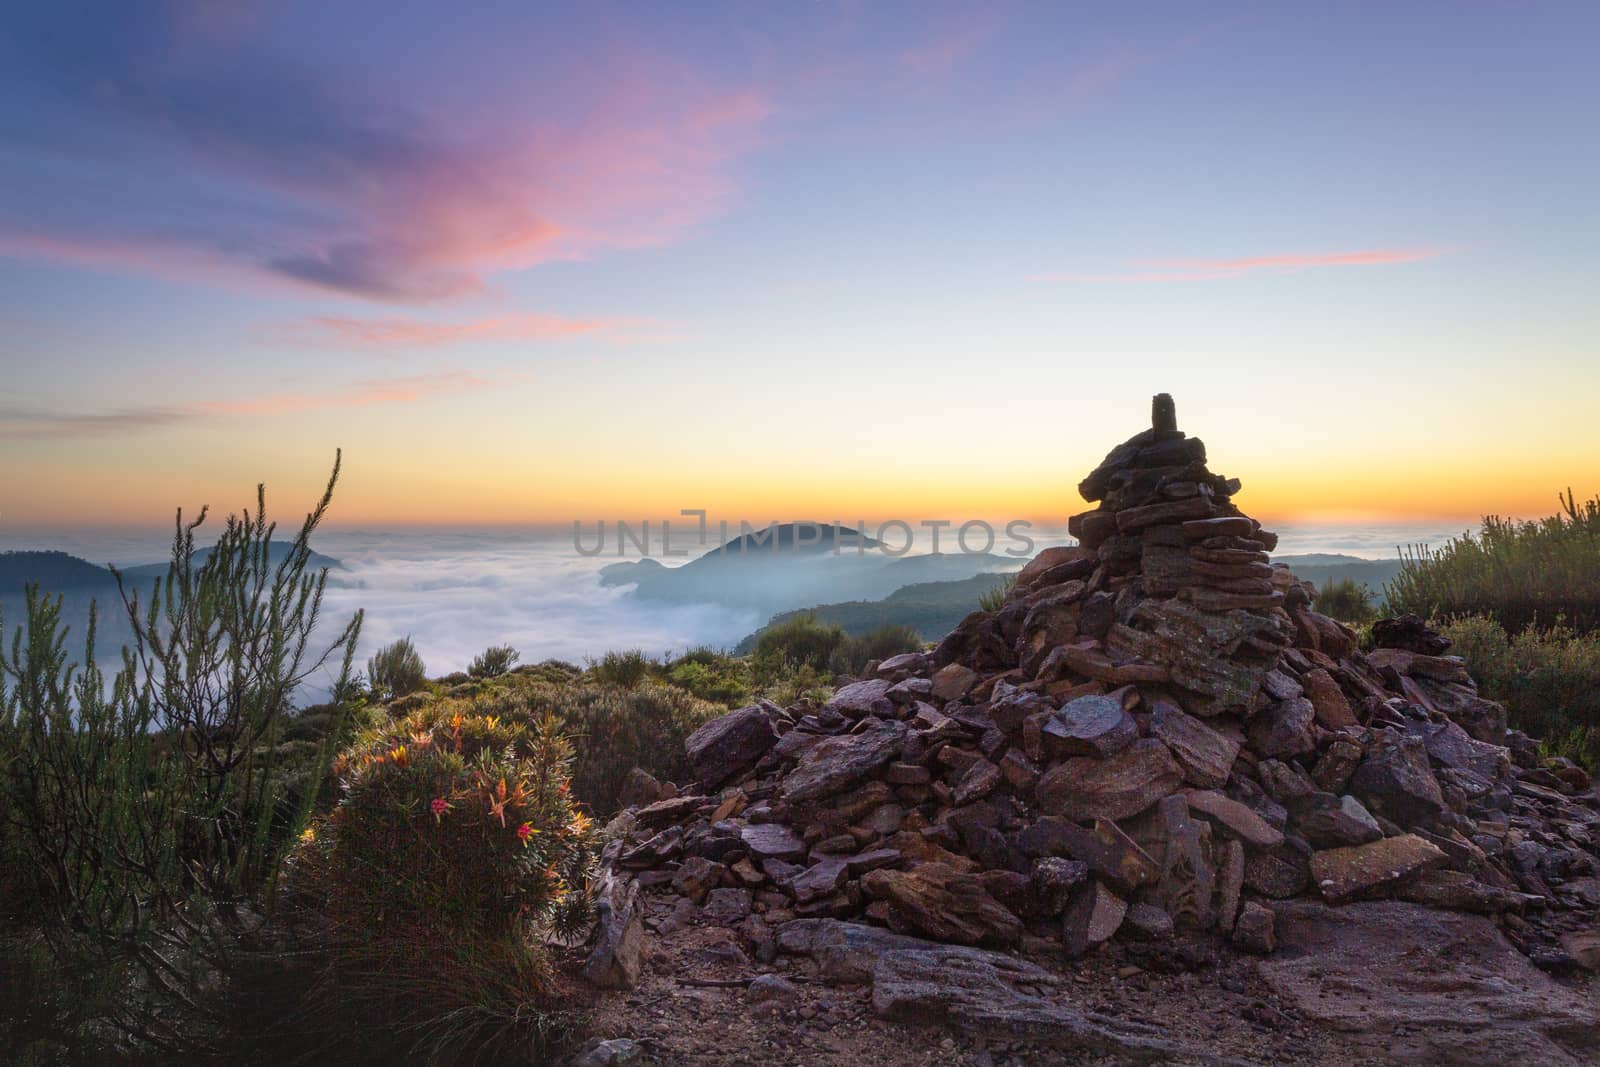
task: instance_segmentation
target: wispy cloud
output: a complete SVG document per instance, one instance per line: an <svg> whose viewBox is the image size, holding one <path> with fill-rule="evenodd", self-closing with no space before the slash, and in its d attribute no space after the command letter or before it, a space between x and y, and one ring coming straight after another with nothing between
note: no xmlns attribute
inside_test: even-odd
<svg viewBox="0 0 1600 1067"><path fill-rule="evenodd" d="M997 25L991 21L983 24L962 26L955 28L905 50L899 56L900 63L917 74L925 76L948 73L976 52L983 42L995 32Z"/></svg>
<svg viewBox="0 0 1600 1067"><path fill-rule="evenodd" d="M437 347L468 342L517 340L530 341L600 335L615 335L629 326L628 320L603 318L579 319L550 315L517 313L455 322L438 322L404 317L358 318L334 316L316 316L298 325L295 332L314 343L347 347L391 349Z"/></svg>
<svg viewBox="0 0 1600 1067"><path fill-rule="evenodd" d="M588 60L608 78L564 86L559 97L526 85L486 84L481 109L459 96L446 106L421 93L411 100L361 90L362 81L300 66L242 37L222 61L210 48L183 47L179 12L113 10L89 19L41 7L18 19L11 48L0 48L0 63L15 60L34 96L12 108L10 137L22 162L9 209L0 203L0 253L136 272L229 278L237 274L410 306L482 293L498 272L672 241L719 210L735 187L729 164L752 145L771 107L756 89L710 82L699 71L655 54L622 49ZM85 159L118 173L113 196Z"/></svg>
<svg viewBox="0 0 1600 1067"><path fill-rule="evenodd" d="M1175 283L1231 279L1255 273L1290 273L1324 268L1407 264L1433 259L1447 254L1449 250L1441 248L1368 249L1348 252L1271 254L1236 258L1182 258L1139 260L1129 265L1142 269L1109 273L1045 273L1028 276L1030 281L1080 283Z"/></svg>
<svg viewBox="0 0 1600 1067"><path fill-rule="evenodd" d="M462 370L365 381L343 388L320 391L274 393L242 398L171 406L152 406L97 412L52 411L12 407L0 408L0 440L79 438L145 431L202 419L242 416L275 416L313 410L368 407L373 405L415 403L436 395L492 387L503 383Z"/></svg>
<svg viewBox="0 0 1600 1067"><path fill-rule="evenodd" d="M191 415L181 408L150 407L97 412L54 412L11 407L0 408L0 440L68 438L143 431L183 421Z"/></svg>
<svg viewBox="0 0 1600 1067"><path fill-rule="evenodd" d="M498 382L464 371L453 371L434 374L408 376L362 382L347 388L332 391L270 394L243 399L202 403L193 409L198 413L212 415L278 415L318 409L367 407L373 405L416 402L435 395L489 387Z"/></svg>

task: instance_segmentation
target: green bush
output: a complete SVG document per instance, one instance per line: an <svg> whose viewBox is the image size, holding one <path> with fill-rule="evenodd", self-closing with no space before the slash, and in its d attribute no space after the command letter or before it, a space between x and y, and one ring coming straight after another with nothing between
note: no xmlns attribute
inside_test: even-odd
<svg viewBox="0 0 1600 1067"><path fill-rule="evenodd" d="M271 912L281 867L326 775L343 709L333 710L324 744L289 740L293 701L302 684L331 661L341 662L337 687L347 681L362 616L356 615L319 654L314 649L327 573L309 573L309 538L326 513L338 475L338 462L322 498L276 564L262 488L256 511L229 518L213 550L198 563L194 535L207 513L186 524L179 513L169 570L144 595L120 588L133 638L114 677L106 678L95 663L95 611L91 612L81 668L65 652L59 600L26 592L26 626L0 654L0 845L5 851L5 909L11 936L43 940L55 966L86 988L115 988L118 994L101 1002L95 1022L141 1050L188 1058L205 1054L232 1015L227 999L229 978L250 918Z"/></svg>
<svg viewBox="0 0 1600 1067"><path fill-rule="evenodd" d="M1351 579L1336 579L1329 578L1317 594L1314 603L1316 611L1337 620L1359 626L1375 620L1379 615L1373 603L1374 595L1368 587Z"/></svg>
<svg viewBox="0 0 1600 1067"><path fill-rule="evenodd" d="M577 797L603 817L616 812L620 793L629 772L637 765L661 780L686 782L690 775L684 748L685 739L702 724L726 712L723 705L709 703L673 686L649 683L627 691L611 686L580 685L534 689L521 698L522 715L553 715L576 749L571 785Z"/></svg>
<svg viewBox="0 0 1600 1067"><path fill-rule="evenodd" d="M599 661L591 661L590 674L599 682L627 689L635 688L644 682L661 664L638 648L632 650L607 652Z"/></svg>
<svg viewBox="0 0 1600 1067"><path fill-rule="evenodd" d="M1440 631L1453 642L1452 653L1462 656L1484 696L1506 705L1510 725L1543 739L1551 754L1563 755L1600 768L1600 634L1582 634L1561 624L1545 629L1526 628L1511 637L1496 620L1483 616L1467 616L1444 622Z"/></svg>
<svg viewBox="0 0 1600 1067"><path fill-rule="evenodd" d="M519 719L460 713L441 703L387 725L340 756L335 766L345 794L330 814L307 831L297 861L296 880L331 926L326 946L334 960L324 994L359 1013L376 1004L412 1039L414 1052L470 1048L480 1056L527 1048L558 1014L550 944L579 934L590 916L589 886L596 839L591 822L574 805L568 781L573 752L550 717Z"/></svg>
<svg viewBox="0 0 1600 1067"><path fill-rule="evenodd" d="M1414 549L1406 553L1401 573L1386 586L1386 599L1391 613L1414 612L1424 617L1491 616L1513 634L1531 626L1563 625L1584 633L1600 629L1600 496L1579 506L1570 491L1561 499L1562 513L1536 521L1518 522L1491 516L1484 518L1479 534L1454 539L1438 550Z"/></svg>
<svg viewBox="0 0 1600 1067"><path fill-rule="evenodd" d="M520 652L509 646L491 646L473 660L468 669L468 674L474 678L493 678L506 674L520 658Z"/></svg>
<svg viewBox="0 0 1600 1067"><path fill-rule="evenodd" d="M888 624L860 637L847 637L830 659L830 667L835 674L859 675L869 662L882 660L898 654L920 650L924 646L921 637L911 625Z"/></svg>
<svg viewBox="0 0 1600 1067"><path fill-rule="evenodd" d="M765 698L785 707L804 701L819 703L826 701L833 693L832 676L824 673L809 665L803 665L771 678L762 691Z"/></svg>
<svg viewBox="0 0 1600 1067"><path fill-rule="evenodd" d="M819 672L829 670L834 655L845 643L848 635L840 625L820 623L814 614L801 614L769 627L760 633L751 660L759 683L768 684L786 674L807 667Z"/></svg>
<svg viewBox="0 0 1600 1067"><path fill-rule="evenodd" d="M978 602L979 609L988 612L997 612L1002 608L1011 592L1015 587L1018 577L1018 573L1007 573L1000 584L982 594Z"/></svg>
<svg viewBox="0 0 1600 1067"><path fill-rule="evenodd" d="M368 662L368 680L372 690L381 699L393 699L405 696L421 689L427 682L425 665L408 635L397 640L379 650Z"/></svg>
<svg viewBox="0 0 1600 1067"><path fill-rule="evenodd" d="M701 699L715 702L731 708L739 706L748 701L752 693L752 679L748 662L702 645L671 661L667 667L666 680Z"/></svg>

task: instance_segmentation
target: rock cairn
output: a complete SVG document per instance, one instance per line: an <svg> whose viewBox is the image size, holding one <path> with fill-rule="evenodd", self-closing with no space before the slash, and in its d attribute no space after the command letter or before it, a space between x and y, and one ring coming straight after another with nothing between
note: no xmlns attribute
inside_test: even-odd
<svg viewBox="0 0 1600 1067"><path fill-rule="evenodd" d="M1070 520L1078 546L1045 549L1023 569L1000 610L970 614L935 650L882 661L822 706L754 704L704 725L687 742L696 782L674 787L634 772L632 806L617 819L604 859L601 936L587 972L598 983L630 985L638 963L617 947L639 941L640 893L676 894L680 911L742 928L759 956L775 952L773 931L793 919L861 919L942 943L1034 947L1078 957L1113 938L1147 946L1197 934L1260 953L1274 948L1272 901L1309 894L1332 904L1381 896L1494 915L1512 941L1542 964L1595 966L1600 895L1600 801L1581 767L1540 756L1535 741L1507 728L1504 708L1482 697L1448 643L1413 616L1376 624L1373 651L1362 652L1351 629L1313 610L1314 588L1268 560L1277 538L1231 503L1241 483L1209 472L1203 442L1178 430L1171 397L1155 397L1152 427L1114 449L1078 488L1095 507Z"/></svg>

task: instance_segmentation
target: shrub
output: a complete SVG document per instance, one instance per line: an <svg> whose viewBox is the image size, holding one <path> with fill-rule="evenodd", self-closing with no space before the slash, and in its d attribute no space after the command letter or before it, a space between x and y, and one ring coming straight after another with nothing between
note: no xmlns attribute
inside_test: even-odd
<svg viewBox="0 0 1600 1067"><path fill-rule="evenodd" d="M591 661L590 672L601 683L632 689L644 682L659 665L657 661L637 648L632 650L607 652L599 662Z"/></svg>
<svg viewBox="0 0 1600 1067"><path fill-rule="evenodd" d="M795 616L769 627L758 636L752 660L757 679L766 684L786 674L807 666L819 672L828 670L834 655L847 641L847 633L838 624L823 624L812 613Z"/></svg>
<svg viewBox="0 0 1600 1067"><path fill-rule="evenodd" d="M326 513L338 475L337 461L324 494L276 564L262 487L256 509L228 519L214 549L197 564L194 535L207 513L186 524L179 512L169 568L143 598L119 584L133 638L114 677L106 679L95 663L95 611L91 610L82 668L67 659L59 601L27 591L25 639L20 629L0 663L0 833L6 853L8 918L28 925L48 946L55 964L91 985L117 987L101 1019L137 1044L171 1055L193 1056L205 1048L230 1015L222 1000L248 915L270 910L282 863L309 811L333 754L332 745L288 741L293 700L302 683L340 653L339 687L347 681L361 619L359 612L319 654L313 650L327 574L308 573L310 536ZM335 709L327 737L337 737L342 709Z"/></svg>
<svg viewBox="0 0 1600 1067"><path fill-rule="evenodd" d="M924 644L920 636L912 626L903 624L888 624L860 637L847 637L830 659L830 667L835 674L859 675L870 661L881 660L903 653L920 650Z"/></svg>
<svg viewBox="0 0 1600 1067"><path fill-rule="evenodd" d="M1402 570L1385 589L1389 609L1396 614L1411 612L1424 616L1490 615L1513 634L1531 626L1552 626L1560 617L1565 625L1584 633L1600 629L1600 496L1578 507L1570 490L1561 500L1563 512L1537 521L1516 522L1492 516L1484 518L1479 534L1454 539L1437 551L1420 547L1406 552Z"/></svg>
<svg viewBox="0 0 1600 1067"><path fill-rule="evenodd" d="M1542 630L1529 627L1511 637L1497 621L1485 616L1469 616L1446 621L1440 629L1453 642L1452 653L1462 656L1484 696L1506 705L1510 724L1544 740L1552 754L1566 755L1594 767L1600 766L1600 634L1582 634L1561 624Z"/></svg>
<svg viewBox="0 0 1600 1067"><path fill-rule="evenodd" d="M1350 624L1359 625L1368 623L1377 618L1378 613L1373 604L1373 594L1367 586L1348 578L1336 580L1329 578L1315 597L1314 606L1319 613Z"/></svg>
<svg viewBox="0 0 1600 1067"><path fill-rule="evenodd" d="M367 675L372 691L383 699L399 698L420 690L427 682L425 665L408 635L397 640L379 650L368 662Z"/></svg>
<svg viewBox="0 0 1600 1067"><path fill-rule="evenodd" d="M400 1023L417 1051L467 1047L486 1055L527 1047L557 1012L550 943L577 935L588 921L596 833L572 800L568 778L573 752L549 716L520 720L463 713L437 704L382 728L341 755L335 766L345 793L331 814L307 831L298 860L298 881L330 922L332 964L324 992L336 1003L362 1011L375 1007Z"/></svg>
<svg viewBox="0 0 1600 1067"><path fill-rule="evenodd" d="M805 701L820 703L827 700L833 693L832 677L809 665L803 665L771 679L763 691L765 697L780 705L786 706Z"/></svg>
<svg viewBox="0 0 1600 1067"><path fill-rule="evenodd" d="M736 707L748 700L751 694L751 677L748 662L706 647L691 650L670 663L667 669L667 680L675 686L685 689L700 699L716 702L728 707Z"/></svg>
<svg viewBox="0 0 1600 1067"><path fill-rule="evenodd" d="M1002 608L1011 592L1015 587L1019 575L1014 572L1005 575L1001 583L982 594L979 599L978 605L981 610L988 612L997 612Z"/></svg>
<svg viewBox="0 0 1600 1067"><path fill-rule="evenodd" d="M518 651L509 646L491 646L473 660L468 669L468 674L474 678L493 678L505 675L520 658Z"/></svg>
<svg viewBox="0 0 1600 1067"><path fill-rule="evenodd" d="M619 794L629 772L637 765L662 780L686 781L690 773L683 742L698 726L726 712L723 706L700 700L679 688L651 683L627 691L611 686L577 685L535 688L522 696L518 702L504 705L509 713L531 716L553 715L577 751L572 774L573 793L603 817L617 811Z"/></svg>

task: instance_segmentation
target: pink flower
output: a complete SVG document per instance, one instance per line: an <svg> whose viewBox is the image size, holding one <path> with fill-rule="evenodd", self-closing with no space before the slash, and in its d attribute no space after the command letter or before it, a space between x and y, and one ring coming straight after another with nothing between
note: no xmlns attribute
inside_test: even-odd
<svg viewBox="0 0 1600 1067"><path fill-rule="evenodd" d="M530 823L524 822L517 829L516 833L521 843L526 847L532 836L538 832Z"/></svg>
<svg viewBox="0 0 1600 1067"><path fill-rule="evenodd" d="M443 815L449 806L448 801L442 797L437 797L432 800L430 804L430 809L433 815L437 818Z"/></svg>

